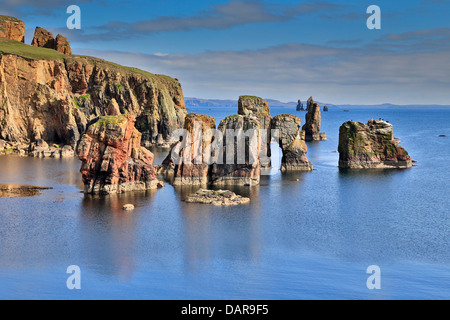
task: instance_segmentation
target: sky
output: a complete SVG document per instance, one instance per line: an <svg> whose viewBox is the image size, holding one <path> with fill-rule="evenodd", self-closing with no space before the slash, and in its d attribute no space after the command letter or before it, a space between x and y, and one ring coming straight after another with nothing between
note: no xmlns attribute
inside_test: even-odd
<svg viewBox="0 0 450 320"><path fill-rule="evenodd" d="M289 0L220 0L183 1L177 0L115 0L111 1L77 0L0 0L0 14L16 17L26 22L26 43L31 43L35 27L39 26L68 37L74 54L95 56L124 65L136 67L153 73L169 75L180 80L185 96L209 99L236 99L241 95L254 95L286 102L313 96L319 101L332 104L435 104L450 105L450 0L352 0L348 1L316 0L293 1ZM66 23L70 15L66 12L68 5L78 5L81 10L81 30L68 30ZM368 29L366 22L371 15L366 10L371 5L377 5L381 10L381 29Z"/></svg>

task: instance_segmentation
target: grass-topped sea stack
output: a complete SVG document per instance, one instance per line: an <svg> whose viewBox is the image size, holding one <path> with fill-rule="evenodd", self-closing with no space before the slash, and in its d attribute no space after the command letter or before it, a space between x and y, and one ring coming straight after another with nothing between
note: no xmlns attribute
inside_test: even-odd
<svg viewBox="0 0 450 320"><path fill-rule="evenodd" d="M393 136L393 126L388 122L381 120L375 120L371 119L366 125L360 122L347 121L340 127L339 134L339 167L344 168L408 168L412 167L412 161L406 150L402 147L398 145Z"/></svg>
<svg viewBox="0 0 450 320"><path fill-rule="evenodd" d="M93 194L99 194L122 193L128 191L144 190L155 189L163 185L158 181L153 163L154 155L144 147L141 147L141 134L134 126L136 117L128 115L119 115L117 116L106 116L102 117L96 122L90 126L87 132L81 140L78 149L78 157L82 162L81 171L86 193Z"/></svg>

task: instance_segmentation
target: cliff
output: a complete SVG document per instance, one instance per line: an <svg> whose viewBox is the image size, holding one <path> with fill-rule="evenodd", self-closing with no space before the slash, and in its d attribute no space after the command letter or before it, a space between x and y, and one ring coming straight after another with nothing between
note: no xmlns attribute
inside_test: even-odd
<svg viewBox="0 0 450 320"><path fill-rule="evenodd" d="M28 144L38 139L42 139L48 142L75 146L90 123L100 116L106 115L112 98L116 100L122 113L136 116L136 126L142 134L142 142L144 146L157 145L168 145L172 143L170 136L175 129L183 127L186 110L181 86L178 80L162 75L157 75L133 68L121 66L101 59L86 56L66 55L51 49L31 46L9 39L0 39L0 139Z"/></svg>

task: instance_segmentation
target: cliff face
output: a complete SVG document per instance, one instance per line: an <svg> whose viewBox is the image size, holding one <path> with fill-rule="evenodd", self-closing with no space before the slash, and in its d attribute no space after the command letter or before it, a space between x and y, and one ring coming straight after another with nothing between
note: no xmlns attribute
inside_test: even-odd
<svg viewBox="0 0 450 320"><path fill-rule="evenodd" d="M83 181L85 185L85 193L99 194L122 193L128 191L156 189L162 186L157 178L155 169L153 166L153 154L145 148L140 145L141 139L141 135L134 126L135 122L135 117L130 115L121 115L117 116L109 116L101 117L98 121L91 125L86 133L81 140L78 150L78 154L79 158L82 162L81 170Z"/></svg>
<svg viewBox="0 0 450 320"><path fill-rule="evenodd" d="M81 135L85 132L90 121L107 114L110 101L114 98L120 107L121 113L137 116L136 124L143 136L143 144L148 146L155 144L165 145L175 142L170 140L170 135L174 130L183 126L186 112L182 90L178 80L165 76L151 74L137 69L125 67L96 58L77 56L67 56L53 50L33 47L12 40L0 39L0 139L25 143L29 143L37 139L75 146Z"/></svg>

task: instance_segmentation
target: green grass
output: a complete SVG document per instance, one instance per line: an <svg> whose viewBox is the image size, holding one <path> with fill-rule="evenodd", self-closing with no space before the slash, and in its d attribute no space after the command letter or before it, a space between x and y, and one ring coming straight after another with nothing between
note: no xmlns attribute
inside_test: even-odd
<svg viewBox="0 0 450 320"><path fill-rule="evenodd" d="M98 127L102 126L106 126L114 124L120 124L124 122L127 118L127 117L123 115L119 115L117 116L104 116L99 119L95 124L94 122L94 126Z"/></svg>
<svg viewBox="0 0 450 320"><path fill-rule="evenodd" d="M262 99L259 97L255 96L243 95L245 96L240 96L240 99Z"/></svg>
<svg viewBox="0 0 450 320"><path fill-rule="evenodd" d="M25 44L14 40L0 38L0 54L10 54L20 56L27 59L34 60L49 60L64 61L65 55L58 52L56 50L44 48L40 48Z"/></svg>

